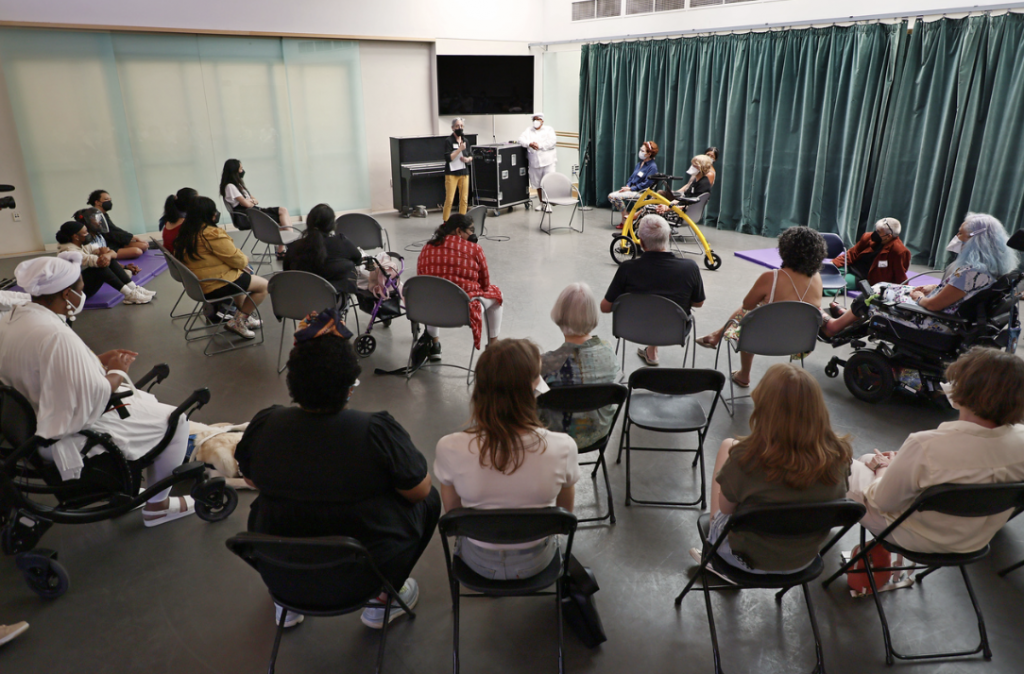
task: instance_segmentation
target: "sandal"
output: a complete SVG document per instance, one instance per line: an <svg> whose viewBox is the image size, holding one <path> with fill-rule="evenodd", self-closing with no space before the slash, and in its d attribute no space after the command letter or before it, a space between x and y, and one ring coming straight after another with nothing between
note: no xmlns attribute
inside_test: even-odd
<svg viewBox="0 0 1024 674"><path fill-rule="evenodd" d="M655 359L651 359L648 357L646 348L641 347L637 349L637 355L649 366L659 366L659 361Z"/></svg>
<svg viewBox="0 0 1024 674"><path fill-rule="evenodd" d="M182 496L180 497L170 497L168 508L160 511L151 511L143 510L143 519L145 527L154 527L178 519L191 515L195 513L195 500L189 496ZM185 507L184 511L182 508L183 503Z"/></svg>
<svg viewBox="0 0 1024 674"><path fill-rule="evenodd" d="M736 375L740 371L732 371L731 374L731 379L734 384L739 387L744 389L749 388L750 382L748 381L744 383L737 379Z"/></svg>
<svg viewBox="0 0 1024 674"><path fill-rule="evenodd" d="M846 311L835 302L831 302L828 309L829 315L833 318L840 318Z"/></svg>
<svg viewBox="0 0 1024 674"><path fill-rule="evenodd" d="M710 335L706 335L696 340L696 344L702 347L710 349L717 349L718 343L713 340Z"/></svg>

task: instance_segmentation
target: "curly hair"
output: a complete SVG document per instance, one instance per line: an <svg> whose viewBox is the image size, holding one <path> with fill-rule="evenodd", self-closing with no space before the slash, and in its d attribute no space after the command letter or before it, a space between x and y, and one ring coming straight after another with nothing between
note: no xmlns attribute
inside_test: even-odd
<svg viewBox="0 0 1024 674"><path fill-rule="evenodd" d="M778 250L784 267L791 269L796 272L810 277L819 272L823 261L826 255L826 247L823 237L816 231L805 226L794 226L785 230L780 236L778 242Z"/></svg>
<svg viewBox="0 0 1024 674"><path fill-rule="evenodd" d="M324 335L295 345L290 352L286 382L292 401L307 410L334 414L344 408L348 400L349 389L359 377L361 370L356 354L349 340L333 335Z"/></svg>

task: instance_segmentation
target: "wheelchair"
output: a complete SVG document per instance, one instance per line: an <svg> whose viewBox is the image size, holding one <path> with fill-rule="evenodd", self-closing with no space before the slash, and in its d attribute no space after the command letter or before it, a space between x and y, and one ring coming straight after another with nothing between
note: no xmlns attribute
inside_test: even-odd
<svg viewBox="0 0 1024 674"><path fill-rule="evenodd" d="M195 500L196 514L203 520L212 522L226 519L235 509L239 496L221 477L209 478L204 463L186 463L175 469L172 475L140 491L142 473L170 443L181 416L202 408L211 398L207 388L195 390L169 417L167 429L162 440L141 458L129 462L109 436L86 429L79 433L87 439L82 452L84 464L79 480L63 481L56 466L40 457L38 450L55 442L36 436L36 417L30 402L10 386L0 386L0 547L5 555L13 555L28 587L42 598L54 599L64 594L69 586L68 572L58 561L56 550L34 547L53 524L87 524L118 517L140 506L157 493L181 482L194 481L190 494ZM136 388L147 391L169 376L169 367L162 363L137 381ZM112 395L111 405L115 406L132 391ZM96 447L104 450L94 456L86 455Z"/></svg>
<svg viewBox="0 0 1024 674"><path fill-rule="evenodd" d="M962 303L955 314L932 312L914 303L884 304L866 281L859 282L863 296L854 302L851 308L866 320L850 326L827 341L835 348L848 344L854 347L854 352L846 361L834 355L825 367L826 376L836 378L842 365L845 385L856 398L869 403L882 403L898 391L923 398L937 400L945 399L940 387L947 366L972 347L979 346L1002 349L1015 354L1021 327L1019 310L1020 286L1024 273L1018 270L1001 277L991 286ZM928 316L949 327L952 333L942 333L914 328L894 319L899 316L905 320L916 316ZM1019 250L1024 238L1014 235L1009 245ZM882 310L870 314L866 311L869 305Z"/></svg>

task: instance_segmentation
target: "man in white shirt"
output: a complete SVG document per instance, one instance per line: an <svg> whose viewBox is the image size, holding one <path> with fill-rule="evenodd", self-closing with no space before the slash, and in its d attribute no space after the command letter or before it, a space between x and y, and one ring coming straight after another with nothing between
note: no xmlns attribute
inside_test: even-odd
<svg viewBox="0 0 1024 674"><path fill-rule="evenodd" d="M529 165L529 176L531 185L538 191L538 204L535 208L538 212L542 207L541 182L544 176L554 171L557 159L557 153L555 149L557 141L554 129L544 124L544 115L541 111L534 114L532 126L524 131L518 139L519 144L527 149ZM547 206L545 211L550 212L552 207Z"/></svg>

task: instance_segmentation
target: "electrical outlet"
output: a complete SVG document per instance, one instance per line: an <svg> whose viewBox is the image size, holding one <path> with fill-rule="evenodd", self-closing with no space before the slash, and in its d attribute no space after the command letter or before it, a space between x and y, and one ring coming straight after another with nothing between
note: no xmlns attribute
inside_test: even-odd
<svg viewBox="0 0 1024 674"><path fill-rule="evenodd" d="M21 214L18 212L12 212L12 218L14 222L20 222L21 220Z"/></svg>

